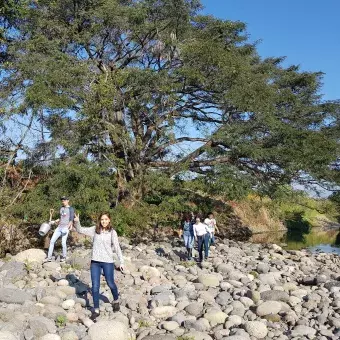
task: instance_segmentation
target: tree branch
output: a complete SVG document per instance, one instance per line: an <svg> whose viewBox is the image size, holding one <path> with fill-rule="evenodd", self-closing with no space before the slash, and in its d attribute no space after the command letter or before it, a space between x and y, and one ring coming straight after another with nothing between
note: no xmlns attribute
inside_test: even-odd
<svg viewBox="0 0 340 340"><path fill-rule="evenodd" d="M191 142L201 142L206 143L210 141L209 139L203 138L196 138L186 137L182 137L170 141L161 145L154 151L153 151L149 157L152 157L162 152L166 148L169 146L181 143L182 142L188 141Z"/></svg>
<svg viewBox="0 0 340 340"><path fill-rule="evenodd" d="M197 168L199 168L207 166L213 166L219 164L228 163L232 160L231 159L230 157L220 157L218 158L205 160L201 160L193 161L188 164L188 168L189 170ZM178 162L159 161L161 162L150 162L147 164L151 167L156 168L173 168L179 170L179 168L183 165L182 161Z"/></svg>
<svg viewBox="0 0 340 340"><path fill-rule="evenodd" d="M13 160L16 156L19 149L20 150L22 148L22 144L31 128L33 123L34 118L34 114L32 114L30 118L30 120L25 131L16 145L13 151L11 151L11 154L8 160L5 168L3 177L2 181L2 185L1 192L2 192L5 186L6 181L7 177L7 172Z"/></svg>

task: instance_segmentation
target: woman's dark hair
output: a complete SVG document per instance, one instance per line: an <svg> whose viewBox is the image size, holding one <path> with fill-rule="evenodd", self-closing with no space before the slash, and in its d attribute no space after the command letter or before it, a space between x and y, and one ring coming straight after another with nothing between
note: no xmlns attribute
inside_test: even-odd
<svg viewBox="0 0 340 340"><path fill-rule="evenodd" d="M102 216L106 215L110 220L110 222L107 229L110 231L114 228L113 227L111 224L111 217L109 213L105 212L104 212L100 214L98 219L95 231L98 234L100 234L103 228L101 224L101 220Z"/></svg>
<svg viewBox="0 0 340 340"><path fill-rule="evenodd" d="M191 215L189 213L185 213L183 216L182 222L183 221L184 222L188 220L191 220Z"/></svg>

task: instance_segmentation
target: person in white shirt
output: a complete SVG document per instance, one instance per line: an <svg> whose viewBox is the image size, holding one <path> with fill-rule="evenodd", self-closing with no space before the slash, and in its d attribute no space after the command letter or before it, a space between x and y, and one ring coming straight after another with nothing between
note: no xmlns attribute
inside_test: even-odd
<svg viewBox="0 0 340 340"><path fill-rule="evenodd" d="M204 220L204 224L206 224L207 225L210 232L211 237L210 242L210 244L215 244L215 229L218 234L219 232L219 230L217 226L216 220L212 212L211 211L208 215L208 217Z"/></svg>
<svg viewBox="0 0 340 340"><path fill-rule="evenodd" d="M193 226L194 235L196 242L197 240L199 257L199 262L203 262L203 246L204 244L205 252L205 258L208 258L208 245L210 237L210 232L206 224L200 222L200 218L198 217L197 216L196 221L196 222Z"/></svg>

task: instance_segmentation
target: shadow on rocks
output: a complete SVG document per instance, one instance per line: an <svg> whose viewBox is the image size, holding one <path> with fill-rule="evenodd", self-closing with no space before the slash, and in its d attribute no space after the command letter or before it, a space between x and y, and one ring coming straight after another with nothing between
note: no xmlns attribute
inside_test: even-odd
<svg viewBox="0 0 340 340"><path fill-rule="evenodd" d="M56 282L62 279L66 279L68 282L70 287L74 287L77 297L84 299L87 307L91 306L91 303L89 299L89 295L91 295L91 288L90 286L79 279L73 274L67 274L66 277L58 277L51 275L50 274L50 279L54 282ZM108 298L100 293L99 297L103 302L108 303L110 302Z"/></svg>

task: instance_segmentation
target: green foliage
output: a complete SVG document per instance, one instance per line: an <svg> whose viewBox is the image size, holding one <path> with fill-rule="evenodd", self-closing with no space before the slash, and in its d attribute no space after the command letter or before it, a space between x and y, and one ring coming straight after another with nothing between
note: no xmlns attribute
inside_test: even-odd
<svg viewBox="0 0 340 340"><path fill-rule="evenodd" d="M64 327L66 324L67 319L65 315L58 315L56 318L56 325L59 327Z"/></svg>
<svg viewBox="0 0 340 340"><path fill-rule="evenodd" d="M248 273L251 274L253 276L254 276L255 279L258 278L258 274L259 275L256 271L252 271Z"/></svg>
<svg viewBox="0 0 340 340"><path fill-rule="evenodd" d="M287 186L283 186L278 188L272 196L272 199L263 201L267 208L270 210L272 215L281 220L293 220L291 221L300 220L309 224L313 227L323 226L323 223L326 223L336 221L339 215L339 211L336 204L329 199L319 199L308 197L308 195L302 191L297 191Z"/></svg>
<svg viewBox="0 0 340 340"><path fill-rule="evenodd" d="M178 340L195 340L194 336L181 335L183 336L179 336L175 339Z"/></svg>
<svg viewBox="0 0 340 340"><path fill-rule="evenodd" d="M91 247L92 243L88 238L86 238L83 243L84 247L87 248Z"/></svg>
<svg viewBox="0 0 340 340"><path fill-rule="evenodd" d="M188 171L206 176L212 192L227 190L232 197L242 196L254 183L264 191L278 184L289 183L303 172L318 180L334 180L334 169L328 166L339 156L336 135L339 106L337 102L322 102L319 93L322 74L318 72L300 72L297 66L285 68L281 65L283 58L270 58L263 60L258 56L256 49L247 39L246 24L200 15L200 1L179 0L149 0L126 2L106 0L98 2L49 1L42 0L33 3L24 1L13 7L14 13L25 12L25 20L16 20L17 38L8 43L12 56L10 65L3 65L5 81L0 93L5 99L19 93L23 99L20 108L38 114L39 109L44 111L42 122L51 133L51 144L62 148L69 157L85 151L99 163L107 160L117 171L117 185L121 194L138 200L144 184L144 174L154 169L164 169L169 177ZM130 180L140 184L132 192L127 190ZM190 151L183 153L182 142L190 143ZM17 103L8 103L3 108L10 111ZM13 15L5 13L9 21ZM27 40L19 38L26 33Z"/></svg>
<svg viewBox="0 0 340 340"><path fill-rule="evenodd" d="M192 267L196 265L196 262L194 261L183 261L181 264L183 267L188 268Z"/></svg>
<svg viewBox="0 0 340 340"><path fill-rule="evenodd" d="M340 206L340 191L336 191L338 192L334 192L329 198L330 201L335 203L339 208Z"/></svg>
<svg viewBox="0 0 340 340"><path fill-rule="evenodd" d="M145 320L139 320L138 323L138 327L141 328L146 328L151 326L151 323Z"/></svg>
<svg viewBox="0 0 340 340"><path fill-rule="evenodd" d="M55 208L55 214L54 219L59 218L58 214L59 200L62 195L68 195L72 206L82 215L82 221L89 222L96 219L99 212L110 210L110 203L115 194L114 181L111 175L97 165L89 162L73 162L68 164L62 163L51 166L47 175L36 187L25 195L20 203L13 208L13 215L20 217L26 216L29 222L39 224L48 219L48 213L50 208Z"/></svg>
<svg viewBox="0 0 340 340"><path fill-rule="evenodd" d="M30 261L26 259L24 262L25 269L28 273L32 271L34 267L33 266L31 262Z"/></svg>

